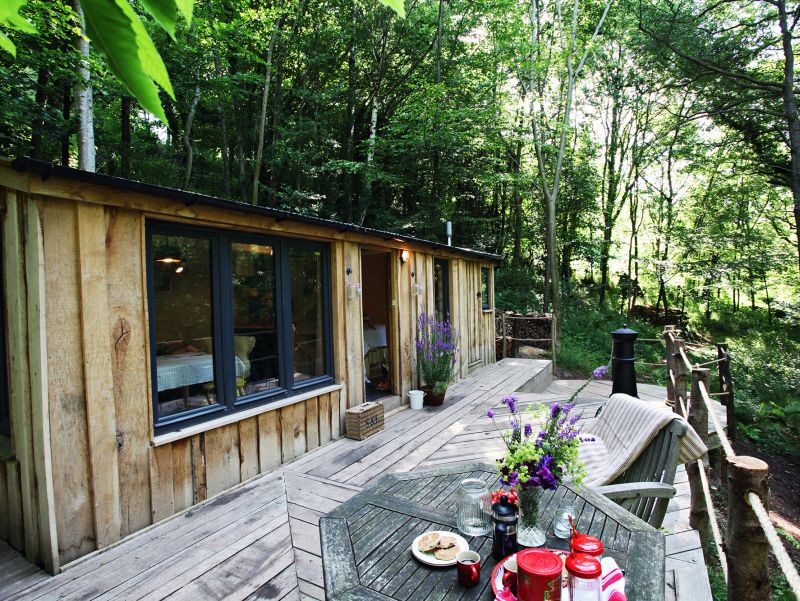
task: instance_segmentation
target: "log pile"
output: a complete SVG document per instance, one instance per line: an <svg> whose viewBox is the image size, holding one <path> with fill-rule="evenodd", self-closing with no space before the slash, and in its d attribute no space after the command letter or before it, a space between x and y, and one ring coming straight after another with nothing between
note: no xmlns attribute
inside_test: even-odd
<svg viewBox="0 0 800 601"><path fill-rule="evenodd" d="M501 312L497 311L495 315L496 323L496 352L498 357L520 357L520 347L528 346L546 350L550 350L550 345L552 318L552 314L536 313L532 312L524 314L516 313L511 311ZM504 328L505 326L505 349L503 349Z"/></svg>

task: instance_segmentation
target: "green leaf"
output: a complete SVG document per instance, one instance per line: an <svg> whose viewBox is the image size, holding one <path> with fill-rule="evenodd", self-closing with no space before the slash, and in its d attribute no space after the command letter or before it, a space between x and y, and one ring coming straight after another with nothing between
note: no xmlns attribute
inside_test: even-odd
<svg viewBox="0 0 800 601"><path fill-rule="evenodd" d="M4 33L0 32L0 49L4 50L10 53L14 57L16 57L16 49L14 44Z"/></svg>
<svg viewBox="0 0 800 601"><path fill-rule="evenodd" d="M0 0L0 24L10 27L14 29L28 33L37 33L36 27L27 19L19 15L19 11L27 2L27 0Z"/></svg>
<svg viewBox="0 0 800 601"><path fill-rule="evenodd" d="M176 4L178 9L187 21L187 24L191 24L193 16L193 8L194 0L176 0Z"/></svg>
<svg viewBox="0 0 800 601"><path fill-rule="evenodd" d="M140 20L126 0L81 0L86 22L87 35L97 47L106 54L110 68L142 106L166 124L166 119L155 82L174 100L175 96L164 63Z"/></svg>
<svg viewBox="0 0 800 601"><path fill-rule="evenodd" d="M177 25L178 15L176 0L140 0L142 6L169 35L174 39Z"/></svg>
<svg viewBox="0 0 800 601"><path fill-rule="evenodd" d="M404 4L404 0L378 0L383 4L388 7L394 10L401 18L405 18L406 14Z"/></svg>

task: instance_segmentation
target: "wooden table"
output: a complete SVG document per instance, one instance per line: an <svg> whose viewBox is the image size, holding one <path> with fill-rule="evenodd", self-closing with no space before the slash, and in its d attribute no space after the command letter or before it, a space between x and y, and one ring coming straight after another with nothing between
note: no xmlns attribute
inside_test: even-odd
<svg viewBox="0 0 800 601"><path fill-rule="evenodd" d="M460 481L467 477L478 477L494 486L497 472L492 465L473 464L424 472L385 475L375 485L358 494L320 520L324 576L327 598L333 600L397 599L405 601L438 600L493 600L490 576L496 563L491 556L492 537L466 537L472 549L479 552L482 558L481 582L472 589L462 588L456 581L456 567L434 568L421 564L411 555L410 546L416 536L428 530L456 530L455 512ZM630 601L663 601L665 593L665 536L607 499L587 489L576 492L570 485L562 485L556 492L545 492L540 508L542 525L548 535L547 548L567 550L566 541L553 537L552 522L558 506L563 499L573 500L579 516L577 524L579 530L597 536L603 541L607 555L615 558L626 574L626 592Z"/></svg>

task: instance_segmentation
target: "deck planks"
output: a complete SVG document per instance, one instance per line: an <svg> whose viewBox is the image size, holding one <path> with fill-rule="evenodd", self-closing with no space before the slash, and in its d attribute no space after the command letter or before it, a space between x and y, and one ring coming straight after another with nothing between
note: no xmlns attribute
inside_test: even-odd
<svg viewBox="0 0 800 601"><path fill-rule="evenodd" d="M81 560L55 577L48 577L0 542L0 599L125 599L134 600L189 599L234 599L254 601L262 599L325 599L319 536L319 519L387 472L408 471L493 460L503 449L498 431L485 415L487 408L503 409L500 398L527 384L548 362L510 359L476 371L449 390L445 407L420 411L398 410L387 414L384 431L362 442L340 438L301 456L289 464L156 525L105 550ZM685 472L681 467L675 479L678 492L665 517L664 528L667 535L666 599L670 601L710 601L708 582L696 534L688 525L689 490ZM581 385L581 381L556 381L539 393L519 393L522 403L564 401ZM592 382L580 395L579 409L589 419L610 393L610 382ZM663 389L640 384L642 399L661 403L665 395ZM420 503L432 497L424 488L397 489ZM364 516L364 529L380 531L381 523ZM579 518L588 530L598 526L588 513ZM452 505L458 482L449 482L448 505ZM384 583L388 591L409 584L401 581ZM328 436L326 428L319 428L320 444ZM262 455L256 461L266 464L267 458ZM414 573L411 564L402 573ZM213 470L210 495L215 489ZM414 585L411 597L421 589ZM420 524L407 524L412 530Z"/></svg>

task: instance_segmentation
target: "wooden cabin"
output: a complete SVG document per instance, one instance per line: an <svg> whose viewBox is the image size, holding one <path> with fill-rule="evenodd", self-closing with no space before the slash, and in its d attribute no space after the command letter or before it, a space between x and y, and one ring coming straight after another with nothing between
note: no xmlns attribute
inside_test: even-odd
<svg viewBox="0 0 800 601"><path fill-rule="evenodd" d="M448 316L460 333L459 376L495 360L493 305L493 265L499 257L402 235L76 170L26 158L0 161L0 203L3 276L0 354L0 536L50 572L344 435L344 411L369 399L381 399L389 409L406 402L408 391L418 386L414 359L416 318L422 313Z"/></svg>

